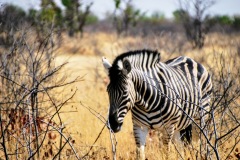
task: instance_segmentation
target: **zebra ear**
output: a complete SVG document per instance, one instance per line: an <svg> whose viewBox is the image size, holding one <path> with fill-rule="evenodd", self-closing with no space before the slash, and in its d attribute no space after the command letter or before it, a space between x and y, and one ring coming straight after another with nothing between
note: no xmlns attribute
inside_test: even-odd
<svg viewBox="0 0 240 160"><path fill-rule="evenodd" d="M123 73L128 74L131 70L131 65L128 59L125 59L123 62Z"/></svg>
<svg viewBox="0 0 240 160"><path fill-rule="evenodd" d="M104 67L107 72L109 71L109 70L112 66L108 60L104 57L102 57L102 62Z"/></svg>

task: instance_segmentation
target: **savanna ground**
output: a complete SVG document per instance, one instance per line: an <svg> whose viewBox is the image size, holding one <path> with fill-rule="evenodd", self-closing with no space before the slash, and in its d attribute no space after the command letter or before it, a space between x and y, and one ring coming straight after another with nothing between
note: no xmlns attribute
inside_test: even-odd
<svg viewBox="0 0 240 160"><path fill-rule="evenodd" d="M129 36L119 37L112 33L97 32L95 33L85 33L83 38L70 38L64 34L62 36L62 41L59 49L55 51L55 66L68 62L57 76L61 77L66 75L66 80L70 81L80 77L80 81L69 85L56 92L50 94L55 94L56 99L60 101L71 94L76 91L74 97L63 106L60 111L61 120L65 127L63 133L71 137L71 143L80 158L91 159L113 159L112 149L113 145L107 127L103 128L105 124L100 120L107 119L108 109L109 104L106 89L108 82L108 78L101 63L101 57L105 56L111 61L119 54L131 50L147 49L158 50L161 54L161 62L180 55L188 56L204 64L213 76L215 91L224 92L224 88L220 85L231 86L230 91L224 96L227 103L223 103L219 101L219 105L228 105L225 109L220 112L215 114L217 122L223 122L218 127L218 136L229 131L229 129L239 125L240 121L239 110L240 112L240 100L238 96L231 100L227 99L240 93L239 89L240 79L239 75L240 63L240 34L235 34L213 33L207 35L205 45L202 50L192 48L190 43L184 38L185 36L179 33L164 32L157 34L150 34L147 36ZM116 149L116 155L117 159L135 159L135 145L132 128L131 113L127 114L121 132L115 134L117 142ZM235 130L227 135L223 142L219 143L218 150L221 159L238 159L240 151L240 127L237 127ZM171 145L171 152L166 154L169 159L201 159L197 149L200 142L195 134L193 144L186 148L182 153L178 153L178 144ZM155 160L164 159L166 156L159 146L159 141L156 133L147 137L146 158L150 160ZM61 159L76 159L76 156L67 143L66 148L61 154ZM49 150L48 144L41 151L39 158L52 159L55 153L48 153L43 150ZM52 138L52 143L56 145L51 146L53 150L57 150L57 139ZM212 159L216 159L212 150ZM212 131L214 126L209 126ZM219 96L216 92L213 96ZM235 112L230 114L229 110ZM56 124L59 120L56 117ZM225 121L220 121L224 119L228 119ZM1 149L1 155L4 155ZM211 141L214 141L214 137Z"/></svg>

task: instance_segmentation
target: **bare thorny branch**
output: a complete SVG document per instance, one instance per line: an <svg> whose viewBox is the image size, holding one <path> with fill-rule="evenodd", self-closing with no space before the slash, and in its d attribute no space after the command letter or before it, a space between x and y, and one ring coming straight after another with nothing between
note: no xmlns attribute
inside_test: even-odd
<svg viewBox="0 0 240 160"><path fill-rule="evenodd" d="M14 42L14 45L7 56L1 55L0 74L1 85L0 110L0 118L1 146L3 153L0 152L0 157L4 152L4 158L8 160L10 156L16 156L16 159L20 158L31 159L36 157L40 158L40 152L45 156L53 155L53 150L45 151L43 149L47 140L55 139L48 136L54 131L57 131L58 135L54 134L54 136L59 136L59 151L53 156L61 158L59 156L68 143L78 160L80 159L76 151L70 141L70 137L65 136L63 133L63 123L60 115L60 111L73 97L76 93L77 90L70 94L65 100L59 101L53 93L56 89L68 86L81 80L80 76L71 81L65 82L66 78L62 77L59 81L56 77L59 72L67 63L62 64L56 67L54 66L53 55L55 50L51 44L54 38L52 30L49 34L42 42L29 42L27 32L23 32L21 39ZM56 111L48 113L50 115L44 115L44 110L45 112L48 106ZM56 114L60 123L60 127L57 127L54 121ZM15 149L10 146L16 143ZM47 145L52 147L51 144L47 144ZM50 101L50 105L46 103Z"/></svg>
<svg viewBox="0 0 240 160"><path fill-rule="evenodd" d="M101 121L104 125L94 142L91 146L89 150L83 157L83 159L87 157L90 153L93 148L93 147L96 143L100 137L105 127L107 126L107 127L109 131L110 139L112 146L113 159L116 160L116 151L117 141L114 133L111 128L109 123L108 120L105 119L104 116L103 116L91 107L84 105L81 101L80 103L81 105L89 110L91 114L92 114Z"/></svg>

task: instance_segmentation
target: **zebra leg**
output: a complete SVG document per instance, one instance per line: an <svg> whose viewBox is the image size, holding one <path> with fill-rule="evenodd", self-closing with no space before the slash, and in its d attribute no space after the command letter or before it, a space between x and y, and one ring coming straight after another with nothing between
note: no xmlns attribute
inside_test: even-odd
<svg viewBox="0 0 240 160"><path fill-rule="evenodd" d="M148 128L146 127L142 127L135 124L134 125L133 127L134 131L134 135L137 147L136 154L137 152L137 160L145 160L145 155L144 150L146 141L146 137L148 133Z"/></svg>
<svg viewBox="0 0 240 160"><path fill-rule="evenodd" d="M169 153L170 149L170 142L172 139L174 132L175 126L173 125L169 125L171 126L165 126L163 130L162 131L162 138L164 147Z"/></svg>

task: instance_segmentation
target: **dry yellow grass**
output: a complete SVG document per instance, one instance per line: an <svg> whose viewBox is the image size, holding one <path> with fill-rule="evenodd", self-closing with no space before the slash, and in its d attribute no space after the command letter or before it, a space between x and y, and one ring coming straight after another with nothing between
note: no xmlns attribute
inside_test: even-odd
<svg viewBox="0 0 240 160"><path fill-rule="evenodd" d="M61 64L66 61L69 62L62 73L67 74L69 79L72 79L78 76L83 76L83 81L76 83L69 88L66 88L64 92L68 92L72 89L78 88L77 93L72 102L63 109L64 113L62 115L63 120L66 125L68 131L71 135L75 142L74 146L77 150L80 156L85 155L97 137L104 125L97 116L94 116L86 107L90 107L98 113L106 118L107 118L108 108L108 96L106 91L107 77L101 63L101 56L106 56L112 61L117 54L130 50L146 48L157 49L161 52L163 61L181 54L192 57L202 62L209 67L213 67L213 58L220 53L226 56L236 55L237 50L236 46L240 47L240 36L212 34L209 35L206 40L206 46L201 50L193 49L189 48L189 44L184 44L183 49L180 53L175 50L171 50L171 44L167 43L174 43L172 37L168 35L160 37L155 36L142 38L143 37L131 37L119 38L115 35L110 35L102 33L89 34L91 33L85 35L84 39L74 39L74 40L64 37L64 45L59 49L60 54L56 57L57 64ZM129 113L125 119L121 132L116 134L117 144L117 159L135 159L135 144L132 132L131 114ZM106 127L92 150L90 159L112 159L111 144L107 128ZM172 159L180 159L178 154L173 145L171 147L171 152L169 155L165 155L159 147L158 137L154 136L153 141L147 140L146 157L151 160L157 160L162 159L166 156ZM184 159L192 158L191 152L185 151ZM225 156L224 150L220 150L222 156L226 158ZM194 145L198 146L198 141L194 141ZM227 149L230 150L228 146L223 146ZM234 69L233 65L228 67ZM228 143L233 143L230 139ZM240 148L239 144L236 148ZM167 52L172 51L172 53Z"/></svg>

